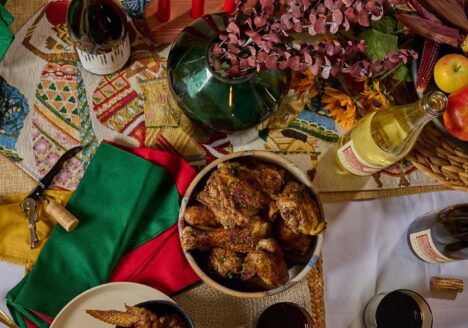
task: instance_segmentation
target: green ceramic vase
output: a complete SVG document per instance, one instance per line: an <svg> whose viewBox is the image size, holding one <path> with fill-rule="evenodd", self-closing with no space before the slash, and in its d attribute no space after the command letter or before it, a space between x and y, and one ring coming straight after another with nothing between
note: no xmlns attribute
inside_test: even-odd
<svg viewBox="0 0 468 328"><path fill-rule="evenodd" d="M283 97L289 89L290 75L289 71L273 70L263 70L259 72L254 72L243 78L226 78L215 72L208 61L212 45L218 38L219 33L225 30L227 22L227 16L223 13L216 13L199 18L181 32L173 44L168 57L168 76L170 89L177 103L191 119L217 131L226 132L232 132L242 130L257 124L265 119L278 108Z"/></svg>

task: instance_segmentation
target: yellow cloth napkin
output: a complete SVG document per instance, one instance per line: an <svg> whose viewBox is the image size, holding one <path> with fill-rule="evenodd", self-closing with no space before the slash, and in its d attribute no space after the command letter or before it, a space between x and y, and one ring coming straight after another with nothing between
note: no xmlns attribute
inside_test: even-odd
<svg viewBox="0 0 468 328"><path fill-rule="evenodd" d="M45 207L47 203L44 201L40 201L37 210L39 220L36 225L39 242L37 248L30 249L29 237L30 239L28 224L25 215L20 206L20 204L27 194L16 194L18 195L4 196L0 196L0 260L6 261L16 264L24 264L27 271L32 267L52 230L57 222L45 212ZM65 206L72 194L70 191L49 190L44 193L49 200L53 200Z"/></svg>

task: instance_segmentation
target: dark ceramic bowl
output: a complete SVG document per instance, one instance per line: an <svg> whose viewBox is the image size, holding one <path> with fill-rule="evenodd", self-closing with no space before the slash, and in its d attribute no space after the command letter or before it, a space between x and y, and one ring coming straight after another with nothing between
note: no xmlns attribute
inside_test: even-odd
<svg viewBox="0 0 468 328"><path fill-rule="evenodd" d="M190 317L180 306L173 302L168 301L156 300L152 300L133 305L138 307L142 307L154 313L159 317L166 315L177 314L181 317L185 324L187 328L195 328L195 325ZM124 328L119 326L118 326L115 328Z"/></svg>
<svg viewBox="0 0 468 328"><path fill-rule="evenodd" d="M432 121L432 122L444 137L452 142L456 145L466 153L468 153L468 142L463 141L449 134L444 125L442 116L440 116ZM418 52L419 56L417 60L413 60L411 64L411 74L415 85L420 61L422 54L424 39L420 37L416 37L413 49ZM439 54L439 58L447 54L452 53L461 53L460 50L446 45L442 45ZM439 90L436 85L434 81L427 87L426 93L430 91ZM417 94L421 98L424 94Z"/></svg>

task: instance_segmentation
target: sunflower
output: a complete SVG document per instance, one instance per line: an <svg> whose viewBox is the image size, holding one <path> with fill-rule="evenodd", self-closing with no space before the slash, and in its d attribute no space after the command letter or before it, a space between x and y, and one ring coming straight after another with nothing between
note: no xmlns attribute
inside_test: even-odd
<svg viewBox="0 0 468 328"><path fill-rule="evenodd" d="M357 113L356 106L352 98L347 94L339 90L329 87L325 87L324 92L322 99L322 103L324 106L324 108L328 110L331 117L335 118L336 122L346 131L350 130L353 126L356 119Z"/></svg>
<svg viewBox="0 0 468 328"><path fill-rule="evenodd" d="M308 93L310 97L314 97L318 95L318 92L316 86L316 76L312 74L311 70L308 70L303 73L298 73L294 72L292 78L291 84L292 88L296 91L298 98L303 98Z"/></svg>
<svg viewBox="0 0 468 328"><path fill-rule="evenodd" d="M380 85L380 81L374 81L372 86L370 87L367 79L364 84L364 91L361 92L361 97L362 102L368 111L373 111L388 107L390 104L389 97L385 93L385 92L381 90Z"/></svg>

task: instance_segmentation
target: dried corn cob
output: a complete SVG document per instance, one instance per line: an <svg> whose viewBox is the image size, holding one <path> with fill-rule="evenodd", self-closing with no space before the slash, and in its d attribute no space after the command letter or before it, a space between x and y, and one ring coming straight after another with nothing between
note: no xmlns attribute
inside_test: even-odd
<svg viewBox="0 0 468 328"><path fill-rule="evenodd" d="M439 17L448 22L452 25L456 27L463 32L468 33L468 20L464 9L464 5L461 1L455 0L446 0L442 1L438 0L425 0L423 1L419 0L425 7L429 9Z"/></svg>
<svg viewBox="0 0 468 328"><path fill-rule="evenodd" d="M424 44L421 58L418 70L416 84L416 88L417 92L421 94L425 91L431 80L433 75L433 70L437 60L440 46L440 44L436 42L431 39L425 38Z"/></svg>
<svg viewBox="0 0 468 328"><path fill-rule="evenodd" d="M462 42L461 48L466 55L468 52L468 35L466 36L465 37L463 44Z"/></svg>

